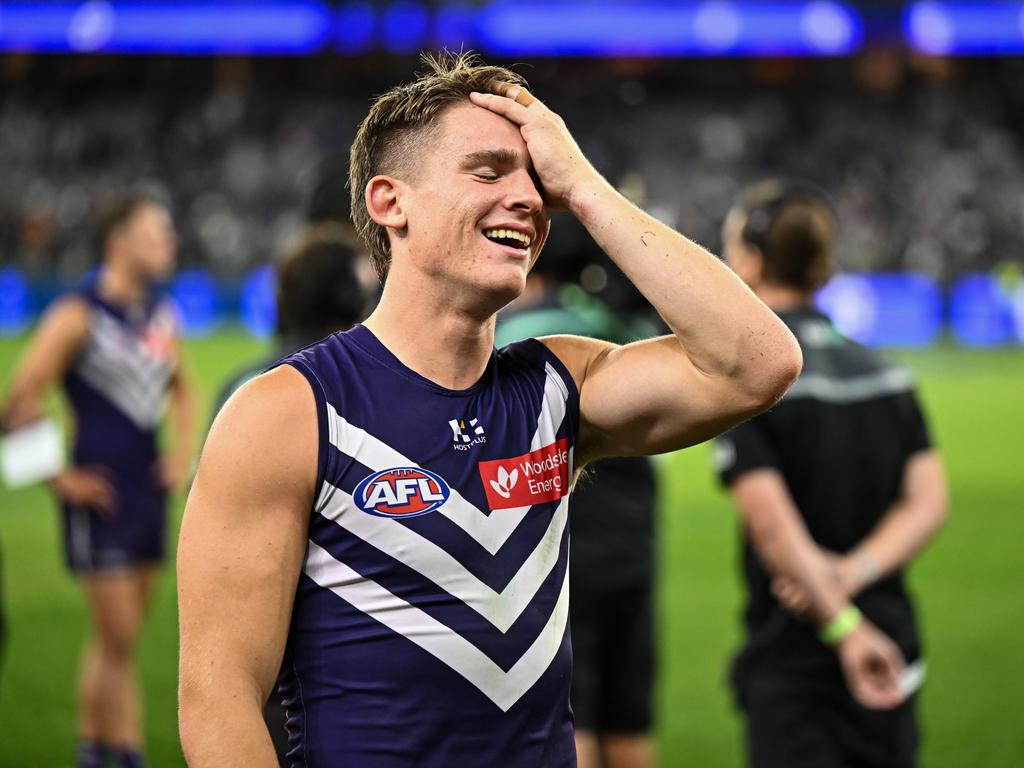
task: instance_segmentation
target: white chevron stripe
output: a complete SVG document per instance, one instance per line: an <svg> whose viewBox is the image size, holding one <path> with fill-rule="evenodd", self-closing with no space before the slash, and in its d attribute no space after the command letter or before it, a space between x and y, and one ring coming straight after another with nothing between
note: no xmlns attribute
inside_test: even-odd
<svg viewBox="0 0 1024 768"><path fill-rule="evenodd" d="M453 488L449 499L439 511L470 535L492 555L500 549L525 516L530 506L505 509L488 517ZM339 450L375 471L398 467L418 467L419 465L364 430L351 424L328 402L329 439ZM546 364L547 377L545 382L544 399L530 447L531 451L553 443L558 430L564 420L567 408L568 388L552 365ZM321 502L333 492L324 486L321 491L316 510L322 511ZM571 462L568 477L572 476Z"/></svg>
<svg viewBox="0 0 1024 768"><path fill-rule="evenodd" d="M357 507L351 495L340 489L334 489L327 504L320 514L422 575L471 607L502 632L506 632L531 601L557 562L568 513L568 496L562 498L543 537L502 591L498 592L480 580L448 552L396 520L367 514ZM323 566L330 572L330 564Z"/></svg>
<svg viewBox="0 0 1024 768"><path fill-rule="evenodd" d="M94 309L90 317L90 340L77 366L78 374L142 429L151 429L158 424L163 412L164 397L171 372L171 365L167 360L153 358L135 336L129 333L112 317L102 310Z"/></svg>
<svg viewBox="0 0 1024 768"><path fill-rule="evenodd" d="M483 652L463 637L418 608L397 597L374 581L364 578L347 566L335 560L327 551L310 541L304 572L321 587L328 589L355 607L422 648L456 671L479 689L503 711L508 711L537 681L554 659L563 640L568 614L569 591L567 571L554 609L537 638L509 671L505 672Z"/></svg>

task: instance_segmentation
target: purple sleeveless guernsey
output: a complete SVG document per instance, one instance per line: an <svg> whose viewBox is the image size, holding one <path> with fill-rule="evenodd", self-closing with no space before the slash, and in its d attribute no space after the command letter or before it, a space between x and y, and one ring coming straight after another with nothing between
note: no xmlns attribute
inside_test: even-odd
<svg viewBox="0 0 1024 768"><path fill-rule="evenodd" d="M298 586L279 689L288 712L292 765L313 768L476 768L569 768L576 765L569 695L571 653L568 630L568 494L578 417L578 394L568 370L536 339L510 345L493 354L481 381L465 391L446 390L408 369L361 325L284 359L307 378L316 398L319 421L318 497L312 510L307 554Z"/></svg>
<svg viewBox="0 0 1024 768"><path fill-rule="evenodd" d="M126 309L101 299L92 280L76 293L90 307L86 342L65 377L63 385L75 417L73 463L79 466L98 466L108 469L117 493L113 518L79 506L64 503L65 556L72 571L88 571L162 560L164 552L165 493L157 481L157 430L162 417L167 390L176 366L176 315L169 301L152 301L141 307Z"/></svg>

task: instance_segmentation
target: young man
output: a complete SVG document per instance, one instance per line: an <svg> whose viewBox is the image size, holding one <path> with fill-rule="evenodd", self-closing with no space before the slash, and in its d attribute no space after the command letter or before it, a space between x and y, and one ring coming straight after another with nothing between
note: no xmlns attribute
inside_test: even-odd
<svg viewBox="0 0 1024 768"><path fill-rule="evenodd" d="M578 469L599 457L667 451L707 439L777 400L800 372L800 350L783 324L716 258L624 200L586 161L560 118L530 94L515 74L461 57L436 63L432 72L377 99L351 148L352 215L385 286L379 305L364 324L307 349L242 388L225 406L211 431L186 510L179 550L181 636L180 725L185 754L192 766L271 766L275 760L260 710L276 675L290 715L294 763L311 766L575 766L569 684L566 508L570 485ZM674 335L623 346L572 336L530 340L494 352L494 313L518 295L548 233L548 206L568 209L663 316Z"/></svg>
<svg viewBox="0 0 1024 768"><path fill-rule="evenodd" d="M851 765L909 768L915 764L917 732L912 699L902 703L900 695L878 697L853 676L844 684L841 665L829 644L838 644L840 653L876 624L893 640L888 657L916 660L921 654L911 604L903 586L902 567L936 534L946 514L945 478L930 439L907 372L842 336L812 305L813 293L829 278L833 220L823 196L806 185L769 182L748 189L726 219L723 236L726 261L791 328L803 349L804 367L801 377L774 409L733 429L715 443L720 470L746 526L745 573L749 597L746 620L749 639L734 666L734 682L746 717L750 764L756 768L789 767L839 768Z"/></svg>
<svg viewBox="0 0 1024 768"><path fill-rule="evenodd" d="M75 418L73 465L50 481L63 509L65 551L68 565L83 583L93 632L83 656L79 682L79 768L105 766L108 757L126 768L141 766L142 716L135 667L136 646L165 546L166 492L182 483L189 468L194 438L194 398L182 366L175 313L170 305L153 297L152 286L173 271L175 239L168 210L154 197L138 194L125 197L110 208L101 229L102 265L94 280L54 304L47 312L15 374L4 416L4 427L13 429L42 417L45 394L62 383ZM168 396L176 441L173 451L160 455L156 438Z"/></svg>

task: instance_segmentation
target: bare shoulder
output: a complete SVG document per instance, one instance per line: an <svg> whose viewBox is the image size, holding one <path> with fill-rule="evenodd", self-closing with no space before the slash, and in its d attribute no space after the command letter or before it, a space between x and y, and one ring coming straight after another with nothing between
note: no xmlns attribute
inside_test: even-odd
<svg viewBox="0 0 1024 768"><path fill-rule="evenodd" d="M57 299L45 311L42 321L42 328L66 337L85 337L88 329L89 311L89 304L83 297L77 294L70 294Z"/></svg>
<svg viewBox="0 0 1024 768"><path fill-rule="evenodd" d="M566 366L573 378L578 390L581 390L587 376L588 371L598 362L619 346L613 343L574 335L556 335L543 337L538 339L544 345Z"/></svg>
<svg viewBox="0 0 1024 768"><path fill-rule="evenodd" d="M233 394L215 420L201 458L198 482L211 477L224 486L258 488L275 492L285 490L311 495L316 477L318 443L316 404L311 387L305 378L291 366L282 365L249 381Z"/></svg>

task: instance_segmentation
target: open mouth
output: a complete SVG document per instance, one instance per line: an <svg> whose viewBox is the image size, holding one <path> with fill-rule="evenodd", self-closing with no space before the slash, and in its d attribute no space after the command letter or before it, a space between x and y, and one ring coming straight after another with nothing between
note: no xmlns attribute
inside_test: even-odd
<svg viewBox="0 0 1024 768"><path fill-rule="evenodd" d="M518 231L508 229L494 228L483 231L484 236L491 241L512 249L519 251L525 256L533 239L528 235Z"/></svg>

